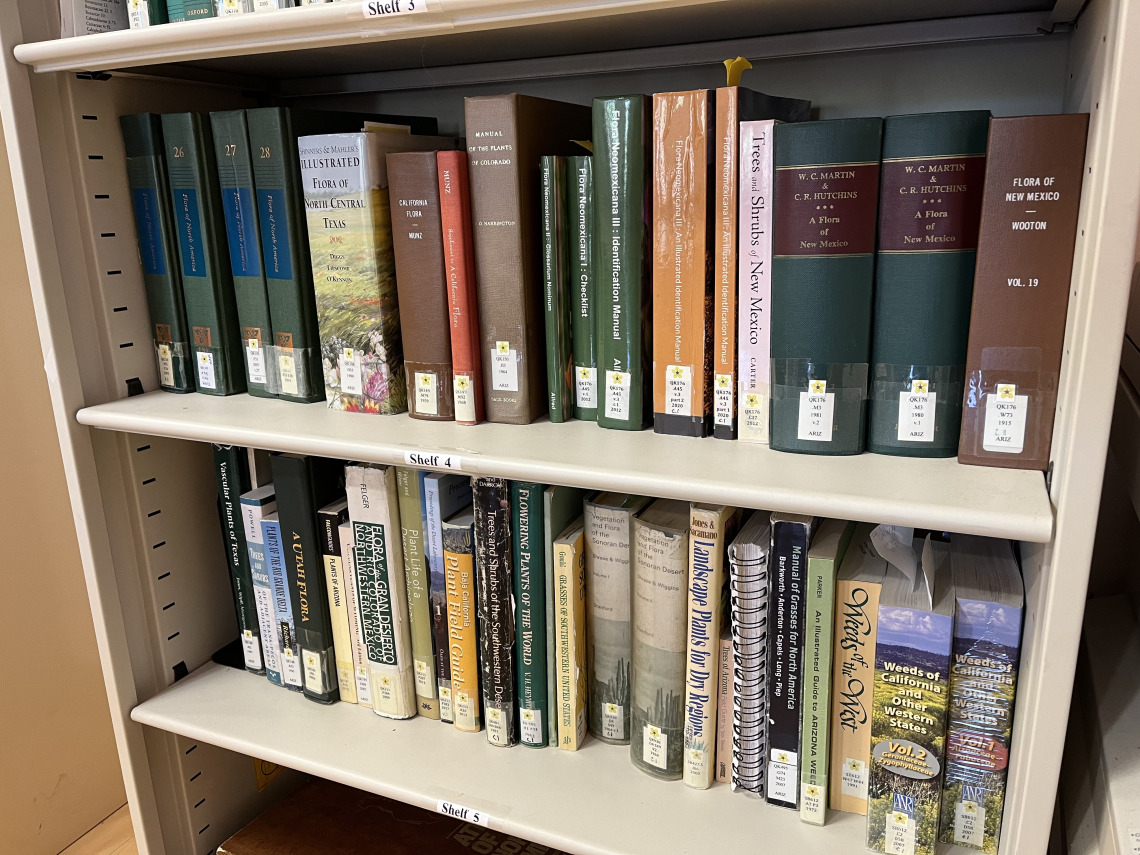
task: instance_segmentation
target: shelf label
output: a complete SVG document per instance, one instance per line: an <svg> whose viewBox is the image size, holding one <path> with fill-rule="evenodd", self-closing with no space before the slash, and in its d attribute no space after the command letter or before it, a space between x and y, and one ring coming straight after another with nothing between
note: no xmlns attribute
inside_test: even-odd
<svg viewBox="0 0 1140 855"><path fill-rule="evenodd" d="M437 801L437 812L447 816L455 818L477 825L490 828L490 817L484 812L441 799Z"/></svg>
<svg viewBox="0 0 1140 855"><path fill-rule="evenodd" d="M459 472L463 471L463 460L459 455L409 451L404 454L405 464L412 467L431 469L441 469Z"/></svg>
<svg viewBox="0 0 1140 855"><path fill-rule="evenodd" d="M833 421L835 401L835 393L826 391L826 380L811 380L809 391L800 392L798 427L797 439L805 441L831 442L833 435Z"/></svg>
<svg viewBox="0 0 1140 855"><path fill-rule="evenodd" d="M934 442L936 393L929 391L929 381L914 379L911 383L911 390L899 392L899 412L897 432L897 439L901 442Z"/></svg>
<svg viewBox="0 0 1140 855"><path fill-rule="evenodd" d="M363 0L362 9L365 18L390 17L420 13L429 11L428 0Z"/></svg>
<svg viewBox="0 0 1140 855"><path fill-rule="evenodd" d="M986 409L983 439L983 449L990 452L1019 453L1023 452L1029 396L1016 394L1016 386L1012 384L999 384L994 393L986 396Z"/></svg>
<svg viewBox="0 0 1140 855"><path fill-rule="evenodd" d="M733 396L734 392L732 374L717 374L714 378L714 425L731 427L733 412Z"/></svg>

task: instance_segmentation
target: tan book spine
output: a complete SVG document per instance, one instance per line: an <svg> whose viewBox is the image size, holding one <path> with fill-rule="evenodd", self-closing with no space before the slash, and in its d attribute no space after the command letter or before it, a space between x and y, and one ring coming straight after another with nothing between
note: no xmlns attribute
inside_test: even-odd
<svg viewBox="0 0 1140 855"><path fill-rule="evenodd" d="M584 741L586 733L586 706L587 690L585 557L583 529L580 523L554 542L557 637L557 662L558 746L565 750L578 750Z"/></svg>
<svg viewBox="0 0 1140 855"><path fill-rule="evenodd" d="M371 709L373 706L366 650L364 646L359 605L355 584L355 577L352 558L352 530L351 523L345 523L339 527L342 556L342 576L345 581L345 594L348 617L349 641L354 682L354 692L358 705Z"/></svg>
<svg viewBox="0 0 1140 855"><path fill-rule="evenodd" d="M473 516L468 514L462 527L445 523L443 531L445 584L447 595L447 614L454 724L457 729L467 732L482 731L480 679L479 673L476 595L476 578L474 560Z"/></svg>
<svg viewBox="0 0 1140 855"><path fill-rule="evenodd" d="M735 661L731 634L726 628L722 633L719 644L719 659L715 774L716 782L731 782L732 768L734 677Z"/></svg>
<svg viewBox="0 0 1140 855"><path fill-rule="evenodd" d="M329 600L331 625L334 645L334 655L341 701L349 703L357 703L349 626L349 618L343 561L341 555L324 555L323 559Z"/></svg>
<svg viewBox="0 0 1140 855"><path fill-rule="evenodd" d="M739 87L732 86L716 89L715 160L715 218L713 344L713 435L718 438L735 439L737 435L737 411L735 397L737 374L736 310L737 306L737 267L739 159Z"/></svg>

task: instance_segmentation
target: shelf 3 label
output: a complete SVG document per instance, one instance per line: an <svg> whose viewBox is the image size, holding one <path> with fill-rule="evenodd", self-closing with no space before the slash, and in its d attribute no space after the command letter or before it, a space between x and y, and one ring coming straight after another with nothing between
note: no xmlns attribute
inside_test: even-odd
<svg viewBox="0 0 1140 855"><path fill-rule="evenodd" d="M412 14L430 11L428 0L364 0L362 7L364 18L391 17ZM429 5L437 6L439 0L435 0Z"/></svg>

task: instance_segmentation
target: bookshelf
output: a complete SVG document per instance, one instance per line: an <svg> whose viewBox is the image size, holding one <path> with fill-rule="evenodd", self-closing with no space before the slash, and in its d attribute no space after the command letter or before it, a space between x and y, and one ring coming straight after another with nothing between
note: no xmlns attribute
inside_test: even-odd
<svg viewBox="0 0 1140 855"><path fill-rule="evenodd" d="M0 102L42 346L110 704L140 852L204 855L290 785L286 775L259 791L249 755L434 808L436 798L469 796L511 830L576 853L694 851L758 838L779 852L822 846L844 854L864 851L860 820L834 816L824 829L806 828L792 815L717 788L701 794L639 776L621 749L596 744L573 758L556 751L500 750L422 721L392 724L357 709L319 707L208 663L234 632L206 439L393 462L407 449L460 454L491 474L997 534L1021 539L1027 592L1025 637L1002 851L1043 855L1050 830L1041 813L1055 798L1082 616L1132 266L1140 188L1140 10L1124 0L1073 2L953 0L939 4L939 18L905 0L770 0L764 2L437 0L423 16L364 22L355 3L59 41L50 3L22 0L0 9ZM723 442L608 433L585 425L461 428L345 414L254 399L139 394L157 388L117 120L122 112L222 109L261 103L332 106L439 115L443 133L459 132L463 94L514 90L585 102L594 94L712 86L722 79L719 60L740 53L755 60L750 86L813 99L821 118L989 107L996 115L1086 110L1092 117L1050 474L970 468L948 461L800 458Z"/></svg>

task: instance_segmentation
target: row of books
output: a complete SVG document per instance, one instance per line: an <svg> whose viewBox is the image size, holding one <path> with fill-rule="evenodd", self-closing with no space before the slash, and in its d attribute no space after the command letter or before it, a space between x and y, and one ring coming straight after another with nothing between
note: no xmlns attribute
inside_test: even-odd
<svg viewBox="0 0 1140 855"><path fill-rule="evenodd" d="M995 852L1004 800L1023 599L1020 572L1009 541L957 535L916 535L908 529L554 486L282 454L269 456L269 483L251 488L247 450L215 445L215 464L247 668L319 702L355 702L391 719L423 715L471 732L484 730L491 745L577 750L588 737L628 747L633 765L647 774L705 789L717 779L823 825L828 808L867 814L867 844L876 851L932 853L937 839Z"/></svg>
<svg viewBox="0 0 1140 855"><path fill-rule="evenodd" d="M166 23L196 20L240 14L266 12L298 6L315 5L342 0L60 0L61 24L61 38L130 29L140 29ZM401 4L414 7L415 0L388 0L377 5L393 7L392 11L402 11L396 8Z"/></svg>
<svg viewBox="0 0 1140 855"><path fill-rule="evenodd" d="M1086 115L992 118L984 111L806 122L809 103L733 88L596 99L587 107L513 95L466 98L467 141L414 133L413 118L382 126L341 115L345 133L303 133L314 118L274 108L211 114L212 147L201 115L179 114L157 116L128 116L122 121L153 129L147 146L128 145L128 161L146 161L148 185L160 209L167 193L154 187L167 172L174 216L138 215L144 268L165 218L176 223L186 310L193 337L166 341L166 352L194 353L198 390L222 395L242 391L311 401L323 394L333 408L441 420L526 424L545 414L556 423L576 416L610 428L757 441L782 451L835 455L874 452L1044 470L1049 456L1088 119ZM275 279L291 279L292 308L317 326L302 343L291 329L282 333L272 305ZM155 320L158 350L180 322L167 317L177 286L170 270ZM163 387L188 390L195 379L166 357ZM592 137L593 155L572 155L573 141ZM262 204L262 181L273 186L277 207ZM258 126L268 115L276 124L272 143Z"/></svg>

